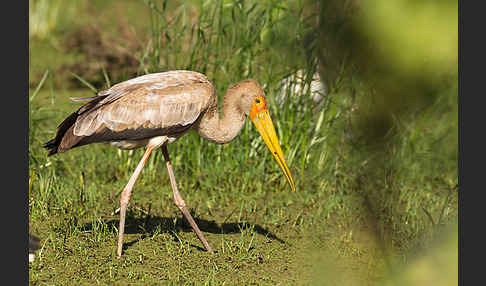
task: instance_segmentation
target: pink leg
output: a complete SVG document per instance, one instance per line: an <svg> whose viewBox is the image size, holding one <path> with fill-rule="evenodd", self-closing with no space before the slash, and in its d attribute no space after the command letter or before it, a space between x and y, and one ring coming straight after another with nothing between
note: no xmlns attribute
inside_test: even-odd
<svg viewBox="0 0 486 286"><path fill-rule="evenodd" d="M214 253L198 227L188 210L185 202L182 198L178 190L173 172L170 162L169 154L167 148L167 144L164 144L162 147L163 154L166 161L166 164L168 171L173 192L174 196L174 203L180 210L188 221L207 251L210 253Z"/></svg>
<svg viewBox="0 0 486 286"><path fill-rule="evenodd" d="M128 203L130 199L131 192L135 182L140 174L149 156L154 148L148 147L137 167L122 192L120 202L120 216L119 233L118 240L117 257L120 258L122 252L123 238L125 222L126 210Z"/></svg>

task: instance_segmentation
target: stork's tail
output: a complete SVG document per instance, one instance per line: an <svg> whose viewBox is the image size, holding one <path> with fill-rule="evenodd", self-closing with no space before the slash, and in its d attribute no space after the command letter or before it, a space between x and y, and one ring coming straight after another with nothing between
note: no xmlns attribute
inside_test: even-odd
<svg viewBox="0 0 486 286"><path fill-rule="evenodd" d="M54 154L63 152L68 150L70 148L66 148L66 146L62 147L61 144L65 135L69 135L68 129L69 130L73 126L76 121L78 114L76 111L69 116L59 125L56 136L55 138L50 140L44 144L43 143L43 147L49 150L48 156L54 155ZM71 147L73 146L68 146Z"/></svg>
<svg viewBox="0 0 486 286"><path fill-rule="evenodd" d="M57 153L57 148L59 144L60 143L55 141L57 140L55 138L50 140L44 144L43 143L43 147L49 150L48 156L50 156L56 153Z"/></svg>
<svg viewBox="0 0 486 286"><path fill-rule="evenodd" d="M81 98L71 98L76 101L80 101L92 99L91 101L87 103L82 106L75 112L70 115L58 126L57 131L56 137L45 143L43 147L49 150L48 157L57 153L61 153L73 148L86 144L86 142L80 142L83 136L78 136L74 135L73 130L75 123L79 116L86 112L88 112L97 105L100 101L108 96L108 92L103 91L98 94L98 96Z"/></svg>

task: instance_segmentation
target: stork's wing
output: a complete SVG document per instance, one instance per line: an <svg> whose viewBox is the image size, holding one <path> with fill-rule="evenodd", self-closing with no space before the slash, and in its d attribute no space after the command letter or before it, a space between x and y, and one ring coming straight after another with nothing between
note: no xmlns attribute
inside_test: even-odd
<svg viewBox="0 0 486 286"><path fill-rule="evenodd" d="M114 132L120 132L126 130L161 129L171 129L171 127L186 126L194 123L199 117L207 109L214 99L215 93L214 87L205 76L199 73L187 71L172 71L170 72L151 74L135 78L118 84L107 90L102 91L94 98L98 102L87 109L80 108L73 132L77 136L90 136L101 129L106 128Z"/></svg>

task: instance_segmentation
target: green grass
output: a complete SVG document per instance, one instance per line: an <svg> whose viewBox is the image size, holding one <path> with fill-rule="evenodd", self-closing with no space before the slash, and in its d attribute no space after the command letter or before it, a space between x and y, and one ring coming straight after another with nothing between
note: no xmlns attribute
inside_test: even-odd
<svg viewBox="0 0 486 286"><path fill-rule="evenodd" d="M52 77L63 76L50 72L41 78L48 66L36 60L34 67L42 75L30 93L29 122L29 231L41 238L41 247L35 261L29 265L29 282L36 285L125 285L129 284L208 285L376 285L415 261L415 254L428 250L444 227L456 224L458 207L457 194L457 85L446 82L428 106L405 117L394 118L394 135L381 152L370 152L361 139L360 118L367 110L351 111L353 105L366 101L371 90L355 79L333 88L327 102L316 111L306 95L291 100L304 107L298 113L287 104L276 101L279 79L301 67L311 74L317 69L315 61L308 61L306 47L295 39L304 37L310 28L308 21L286 22L307 17L304 3L294 2L285 7L275 2L220 1L179 4L147 1L150 16L146 29L152 36L139 60L146 64L146 72L180 69L190 69L206 73L216 86L220 100L229 84L247 78L253 78L264 84L270 110L283 150L296 182L297 192L292 193L285 179L251 123L247 121L240 135L229 144L217 145L207 142L191 132L169 146L175 175L182 195L206 238L216 253L211 255L203 251L199 241L173 203L169 180L161 151L152 154L134 188L127 214L124 254L120 260L116 259L119 195L142 156L143 150L121 151L104 144L92 144L50 157L41 145L54 136L57 125L80 105L68 99L92 94L88 87L78 90L57 88ZM110 70L100 71L100 77L109 78ZM31 57L42 52L32 45Z"/></svg>

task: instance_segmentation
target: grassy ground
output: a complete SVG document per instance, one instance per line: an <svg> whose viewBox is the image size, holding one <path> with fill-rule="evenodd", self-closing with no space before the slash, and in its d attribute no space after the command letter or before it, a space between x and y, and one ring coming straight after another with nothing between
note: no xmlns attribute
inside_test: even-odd
<svg viewBox="0 0 486 286"><path fill-rule="evenodd" d="M454 80L446 80L427 106L394 121L394 136L386 150L369 154L361 144L358 118L362 108L352 112L354 105L365 101L371 90L357 80L343 79L346 83L332 88L328 100L317 109L306 95L282 103L277 101L278 81L290 72L302 67L310 74L317 70L316 61L307 61L310 51L296 39L305 38L309 28L303 20L310 12L296 4L283 5L270 1L255 6L250 2L197 2L183 6L176 3L152 2L81 1L72 13L80 16L52 31L50 36L32 38L30 47L31 83L29 118L29 231L41 238L41 247L35 261L29 265L29 282L35 285L122 285L133 284L276 285L372 285L413 280L417 267L427 267L426 277L440 277L436 268L457 271L457 169L457 85ZM264 84L271 112L284 153L296 180L297 192L293 193L251 123L247 122L239 137L227 145L213 145L190 132L169 147L178 184L193 216L216 253L208 255L172 201L172 194L162 155L158 150L152 155L135 186L129 207L123 257L119 260L115 257L118 221L119 194L143 154L143 150L121 151L104 144L92 144L49 158L41 145L54 136L56 125L79 106L68 98L91 95L90 89L67 81L78 74L100 89L138 73L179 69L191 69L206 73L214 83L221 96L230 83L250 77ZM94 72L78 63L110 63L102 53L89 54L86 50L66 50L62 44L69 32L104 19L106 25L118 18L118 12L139 32L138 65L117 74L117 67L100 64ZM95 47L108 47L119 31L101 28L107 40ZM438 236L445 238L445 242L437 241ZM112 52L122 58L126 54ZM302 107L298 112L292 106Z"/></svg>

